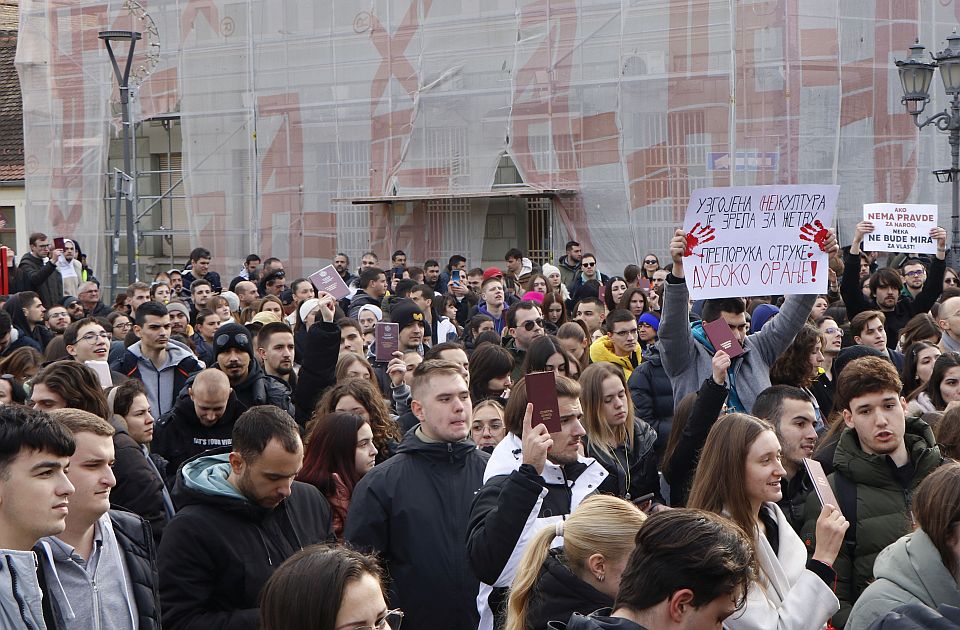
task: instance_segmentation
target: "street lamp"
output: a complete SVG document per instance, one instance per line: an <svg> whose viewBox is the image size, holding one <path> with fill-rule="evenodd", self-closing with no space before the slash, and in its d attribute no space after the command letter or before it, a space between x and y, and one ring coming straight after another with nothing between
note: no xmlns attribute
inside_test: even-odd
<svg viewBox="0 0 960 630"><path fill-rule="evenodd" d="M933 123L942 131L949 131L948 141L951 147L951 168L933 171L940 183L952 183L952 244L949 263L955 267L960 246L960 163L960 36L955 30L947 39L947 48L932 57L932 62L925 61L923 55L925 48L918 40L910 48L911 53L907 60L895 60L904 94L901 100L919 130ZM932 116L921 122L919 117L930 100L929 90L934 72L938 67L946 94L952 99L949 108Z"/></svg>
<svg viewBox="0 0 960 630"><path fill-rule="evenodd" d="M123 130L123 158L124 168L122 173L117 172L115 185L116 197L114 216L114 233L112 279L115 294L117 285L119 251L120 213L121 197L125 199L126 213L126 230L128 269L128 283L137 282L136 244L134 198L136 194L136 182L132 181L133 131L130 120L129 103L129 81L136 43L141 37L141 32L110 30L99 32L98 37L104 41L120 88L120 99ZM121 70L112 46L113 42L129 42L125 67ZM130 183L130 193L123 185L124 180Z"/></svg>

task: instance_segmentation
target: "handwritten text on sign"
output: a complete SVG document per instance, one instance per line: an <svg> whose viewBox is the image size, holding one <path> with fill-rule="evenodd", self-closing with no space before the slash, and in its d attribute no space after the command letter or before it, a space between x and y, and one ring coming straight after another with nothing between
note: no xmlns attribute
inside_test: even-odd
<svg viewBox="0 0 960 630"><path fill-rule="evenodd" d="M865 234L861 248L865 251L935 254L937 245L929 236L930 230L938 225L938 205L922 204L904 204L876 203L863 205L863 218L874 225L874 232Z"/></svg>
<svg viewBox="0 0 960 630"><path fill-rule="evenodd" d="M822 250L829 235L828 228L833 224L839 186L798 185L697 189L691 196L684 222L687 243L684 261L686 281L693 299L780 294L826 293L828 274L828 255Z"/></svg>

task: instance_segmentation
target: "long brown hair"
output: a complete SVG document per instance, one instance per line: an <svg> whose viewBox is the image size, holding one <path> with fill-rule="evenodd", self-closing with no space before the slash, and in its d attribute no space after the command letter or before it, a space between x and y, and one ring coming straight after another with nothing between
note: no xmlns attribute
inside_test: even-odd
<svg viewBox="0 0 960 630"><path fill-rule="evenodd" d="M590 557L598 553L611 563L627 558L634 548L636 535L646 519L646 515L631 503L609 495L592 495L583 500L568 518L562 522L563 551L564 563L575 574L584 570ZM527 626L526 622L529 600L553 542L558 535L558 527L548 526L543 528L531 539L524 552L510 590L505 630L524 630Z"/></svg>
<svg viewBox="0 0 960 630"><path fill-rule="evenodd" d="M756 541L756 514L752 513L751 503L746 493L745 474L745 464L749 450L756 439L766 431L775 432L774 427L767 421L743 413L732 413L724 416L713 425L703 447L688 501L687 507L702 509L723 515L724 512Z"/></svg>
<svg viewBox="0 0 960 630"><path fill-rule="evenodd" d="M582 390L580 398L583 408L583 425L589 440L589 446L612 458L614 446L623 443L632 444L634 433L634 414L632 401L623 371L620 367L608 362L598 362L587 367L580 376L579 380ZM611 377L618 379L623 386L626 400L627 418L622 426L612 427L603 417L603 406L604 402L603 387L604 382Z"/></svg>
<svg viewBox="0 0 960 630"><path fill-rule="evenodd" d="M956 580L960 572L960 566L953 550L951 540L960 520L960 462L948 460L923 480L917 489L913 499L913 514L919 528L928 535L940 554L943 563Z"/></svg>
<svg viewBox="0 0 960 630"><path fill-rule="evenodd" d="M374 443L380 454L378 461L385 459L390 454L390 442L401 442L402 434L399 425L391 416L388 408L380 392L371 382L364 379L350 379L338 383L326 391L317 405L307 427L309 433L312 428L312 424L318 419L328 414L336 412L336 406L340 399L349 395L358 401L369 414Z"/></svg>

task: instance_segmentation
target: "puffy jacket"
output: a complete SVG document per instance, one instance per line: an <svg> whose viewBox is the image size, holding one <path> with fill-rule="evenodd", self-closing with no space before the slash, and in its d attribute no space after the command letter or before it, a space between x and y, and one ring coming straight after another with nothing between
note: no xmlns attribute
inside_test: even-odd
<svg viewBox="0 0 960 630"><path fill-rule="evenodd" d="M233 428L238 418L246 409L238 400L235 393L231 391L225 411L216 424L209 426L202 423L197 415L194 403L188 391L192 379L184 388L174 408L156 422L152 451L168 460L166 475L171 479L176 475L182 463L206 451L232 445Z"/></svg>
<svg viewBox="0 0 960 630"><path fill-rule="evenodd" d="M634 418L633 441L628 448L624 445L620 445L609 455L598 448L585 435L584 440L584 451L587 456L593 458L602 465L616 482L616 495L627 500L639 498L651 492L662 502L655 449L656 434L650 426L642 420ZM624 462L629 462L629 470L625 469Z"/></svg>
<svg viewBox="0 0 960 630"><path fill-rule="evenodd" d="M382 300L379 299L367 293L362 289L357 291L350 301L347 309L347 315L352 318L356 319L362 306L371 305L381 307Z"/></svg>
<svg viewBox="0 0 960 630"><path fill-rule="evenodd" d="M531 630L542 630L551 621L566 622L574 612L587 615L598 610L612 607L614 603L612 599L575 575L564 562L562 550L553 548L542 566L528 602L525 628Z"/></svg>
<svg viewBox="0 0 960 630"><path fill-rule="evenodd" d="M560 466L547 460L542 474L538 474L532 465L522 463L522 442L519 436L509 432L494 450L483 476L484 482L471 507L467 544L471 567L482 582L477 602L481 617L480 630L487 630L502 625L494 621L494 614L500 612L524 551L533 535L543 527L552 526L574 510L585 497L597 492L616 494L616 480L594 459L581 456L577 463Z"/></svg>
<svg viewBox="0 0 960 630"><path fill-rule="evenodd" d="M124 354L119 362L111 364L111 368L130 378L136 378L142 381L146 390L152 417L159 418L172 409L183 387L190 375L203 369L203 365L196 358L187 346L173 340L168 341L166 362L158 368L142 354L140 341L131 345Z"/></svg>
<svg viewBox="0 0 960 630"><path fill-rule="evenodd" d="M568 259L567 255L564 255L559 258L557 265L561 275L561 281L564 286L569 286L579 274L582 269L580 260L574 263Z"/></svg>
<svg viewBox="0 0 960 630"><path fill-rule="evenodd" d="M292 494L274 509L264 508L247 500L226 480L229 473L228 448L217 453L199 456L185 464L178 475L172 495L179 511L166 528L159 550L160 592L164 630L257 630L259 626L259 597L261 589L272 574L286 559L306 546L330 540L330 507L320 492L308 484L293 481Z"/></svg>
<svg viewBox="0 0 960 630"><path fill-rule="evenodd" d="M689 308L689 293L685 283L670 274L664 287L662 318L658 332L663 366L671 381L675 405L687 394L695 391L704 380L712 376L712 359L715 352L711 347L695 338L688 320ZM811 294L788 296L778 316L767 323L762 331L748 336L744 342L744 354L734 359L729 371L728 388L734 390L743 408L748 411L752 408L758 394L771 385L769 374L770 367L776 359L790 344L809 316L816 296Z"/></svg>
<svg viewBox="0 0 960 630"><path fill-rule="evenodd" d="M295 412L291 400L291 392L289 386L281 380L269 377L255 359L251 358L247 376L241 383L231 386L244 411L253 406L268 404L276 406L293 416ZM191 381L188 380L185 384L184 388L188 387Z"/></svg>
<svg viewBox="0 0 960 630"><path fill-rule="evenodd" d="M45 629L42 601L42 590L37 571L37 555L32 551L19 551L0 548L0 628L25 628L31 630L41 630Z"/></svg>
<svg viewBox="0 0 960 630"><path fill-rule="evenodd" d="M62 277L57 271L55 261L51 260L46 261L28 252L21 257L14 282L15 292L26 291L33 291L38 293L43 304L48 309L58 304L63 295Z"/></svg>
<svg viewBox="0 0 960 630"><path fill-rule="evenodd" d="M209 271L201 278L211 283L213 293L219 294L222 290L222 285L219 273L211 271ZM189 295L191 286L196 279L191 269L182 274L183 288L183 292L187 295Z"/></svg>
<svg viewBox="0 0 960 630"><path fill-rule="evenodd" d="M956 630L960 625L960 608L944 604L933 609L922 604L910 604L899 607L888 613L869 626L869 630Z"/></svg>
<svg viewBox="0 0 960 630"><path fill-rule="evenodd" d="M138 628L142 630L159 630L161 626L158 568L152 530L149 523L135 514L121 510L111 510L100 518L109 519L122 556L136 607ZM54 611L55 607L49 595L58 582L55 567L48 547L41 543L35 549L42 559L38 566L38 573L44 586L43 612L48 630L60 629L68 630L71 624L60 619Z"/></svg>
<svg viewBox="0 0 960 630"><path fill-rule="evenodd" d="M136 441L127 433L126 428L115 421L110 421L116 430L113 439L115 454L114 470L117 483L110 493L111 505L128 510L147 520L151 526L155 541L159 542L168 519L167 513L164 503L164 482L155 466L150 462Z"/></svg>
<svg viewBox="0 0 960 630"><path fill-rule="evenodd" d="M643 360L627 380L636 416L647 422L657 433L656 450L661 454L665 448L671 431L674 408L673 392L670 380L663 366L659 343L650 345L643 354Z"/></svg>
<svg viewBox="0 0 960 630"><path fill-rule="evenodd" d="M647 628L631 621L626 619L606 616L586 616L574 613L567 623L557 622L552 622L547 626L551 630L647 630Z"/></svg>
<svg viewBox="0 0 960 630"><path fill-rule="evenodd" d="M335 383L335 370L339 354L340 330L336 324L319 321L314 323L306 333L304 358L299 372L297 385L293 393L296 413L294 417L301 426L305 426L311 415L317 402L327 388Z"/></svg>
<svg viewBox="0 0 960 630"><path fill-rule="evenodd" d="M844 429L834 455L834 472L827 477L843 509L845 493L838 488L837 475L843 475L856 487L856 520L851 519L851 528L855 527L855 545L852 558L848 544L844 545L834 564L838 579L836 591L841 603L841 611L832 619L836 628L843 628L851 607L873 578L873 567L879 553L911 529L910 502L913 491L922 480L942 463L943 459L930 427L919 418L907 418L904 440L911 464L916 468L907 488L893 475L891 462L887 456L869 454L863 451L854 429ZM822 508L815 492L808 496L805 512L806 518L801 535L810 550L815 549L816 520Z"/></svg>
<svg viewBox="0 0 960 630"><path fill-rule="evenodd" d="M943 604L960 608L960 590L955 579L943 564L940 553L928 535L920 528L893 543L879 554L874 565L874 575L876 579L861 595L852 609L846 625L847 630L864 630L890 610L906 604L921 604L930 608Z"/></svg>
<svg viewBox="0 0 960 630"><path fill-rule="evenodd" d="M604 335L593 342L589 348L589 355L592 363L603 362L608 362L618 366L623 370L625 378L629 380L634 369L639 366L642 360L642 350L639 344L632 355L622 356L615 354L614 350L613 343L608 336Z"/></svg>
<svg viewBox="0 0 960 630"><path fill-rule="evenodd" d="M479 583L470 568L464 543L472 498L481 485L488 456L468 440L455 443L426 443L417 436L417 428L406 434L393 457L369 471L354 489L343 537L356 547L379 552L390 575L390 604L405 611L404 626L413 629L476 630L478 621L475 600Z"/></svg>

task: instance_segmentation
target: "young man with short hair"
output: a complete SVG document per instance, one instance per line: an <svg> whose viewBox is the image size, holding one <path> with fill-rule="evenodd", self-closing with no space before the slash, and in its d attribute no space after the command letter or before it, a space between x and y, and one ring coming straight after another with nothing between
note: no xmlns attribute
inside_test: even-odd
<svg viewBox="0 0 960 630"><path fill-rule="evenodd" d="M440 265L438 261L433 259L429 259L424 262L423 268L424 272L424 277L423 284L427 285L432 289L436 291L440 288L439 282L440 276Z"/></svg>
<svg viewBox="0 0 960 630"><path fill-rule="evenodd" d="M580 320L586 324L590 335L592 335L603 327L606 318L604 303L598 298L588 297L578 301L573 310L575 315L574 319Z"/></svg>
<svg viewBox="0 0 960 630"><path fill-rule="evenodd" d="M756 579L756 553L748 535L729 520L709 512L689 509L675 509L654 514L643 524L636 537L636 545L620 578L620 588L610 617L572 615L566 630L677 630L720 629L724 621L737 613L746 604L746 595Z"/></svg>
<svg viewBox="0 0 960 630"><path fill-rule="evenodd" d="M219 274L209 269L212 258L211 252L207 249L202 247L197 247L190 252L189 259L192 268L185 272L182 277L184 290L191 290L193 282L197 280L205 280L211 284L212 291L219 294L222 290L221 281Z"/></svg>
<svg viewBox="0 0 960 630"><path fill-rule="evenodd" d="M142 282L135 282L127 286L126 293L131 315L135 314L137 308L145 302L150 300L150 286Z"/></svg>
<svg viewBox="0 0 960 630"><path fill-rule="evenodd" d="M340 342L339 353L352 352L365 357L364 341L361 326L357 320L347 317L337 320L336 324L340 331Z"/></svg>
<svg viewBox="0 0 960 630"><path fill-rule="evenodd" d="M359 277L351 273L349 268L350 262L349 256L344 252L337 253L332 262L335 269L340 276L344 283L350 286L354 284Z"/></svg>
<svg viewBox="0 0 960 630"><path fill-rule="evenodd" d="M799 534L804 523L804 508L808 494L814 488L802 460L812 457L817 440L815 409L808 394L801 389L786 385L774 385L760 392L751 411L752 415L768 421L774 428L781 446L782 456L781 463L786 473L781 479L781 500L777 502L791 526Z"/></svg>
<svg viewBox="0 0 960 630"><path fill-rule="evenodd" d="M170 339L171 331L170 317L166 306L157 302L146 302L137 310L133 329L139 341L129 346L120 360L111 364L111 368L130 378L140 379L144 383L152 414L157 419L171 410L189 375L202 369L201 365L187 346Z"/></svg>
<svg viewBox="0 0 960 630"><path fill-rule="evenodd" d="M638 341L638 326L636 317L629 311L622 309L618 309L610 313L605 320L605 334L590 345L590 354L591 362L608 362L618 366L623 370L626 379L629 379L634 369L638 367L642 360L642 349Z"/></svg>
<svg viewBox="0 0 960 630"><path fill-rule="evenodd" d="M57 303L63 296L63 288L61 275L57 271L57 262L63 250L54 248L51 252L51 245L47 234L36 232L29 235L29 251L22 256L13 279L13 287L10 292L33 291L38 294L44 306L48 308Z"/></svg>
<svg viewBox="0 0 960 630"><path fill-rule="evenodd" d="M33 346L41 352L45 351L47 345L55 336L53 332L43 324L46 310L38 294L31 291L24 291L10 297L3 307L11 316L13 324L18 330L19 336L17 346L21 346L25 344Z"/></svg>
<svg viewBox="0 0 960 630"><path fill-rule="evenodd" d="M37 557L33 551L35 543L45 536L60 534L64 531L71 497L76 490L65 473L76 447L73 436L60 424L50 419L47 414L18 406L1 406L0 411L0 560L4 569L0 573L0 626L7 628L45 628L41 602L42 590L37 571Z"/></svg>
<svg viewBox="0 0 960 630"><path fill-rule="evenodd" d="M196 314L200 311L207 308L210 300L213 296L212 284L208 281L203 279L197 279L191 285L190 292L192 308L192 321L195 322Z"/></svg>
<svg viewBox="0 0 960 630"><path fill-rule="evenodd" d="M431 346L457 338L457 330L447 317L434 310L433 303L435 292L428 284L418 284L412 288L409 295L411 300L418 306L423 313L425 318L426 338Z"/></svg>
<svg viewBox="0 0 960 630"><path fill-rule="evenodd" d="M295 346L293 333L289 326L281 322L273 322L265 325L258 334L256 340L256 346L257 358L262 364L266 374L285 383L292 391L296 387L297 379L294 367Z"/></svg>
<svg viewBox="0 0 960 630"><path fill-rule="evenodd" d="M513 356L515 365L512 375L513 381L517 382L523 375L523 364L530 345L533 341L545 334L544 322L540 305L531 301L522 301L515 304L507 313L507 334L504 338L503 345Z"/></svg>
<svg viewBox="0 0 960 630"><path fill-rule="evenodd" d="M916 299L923 287L927 276L927 267L925 263L918 258L908 258L901 264L901 274L904 285L903 291L910 297Z"/></svg>
<svg viewBox="0 0 960 630"><path fill-rule="evenodd" d="M571 282L567 286L571 296L575 295L580 288L589 282L595 281L602 285L608 280L599 270L596 256L591 253L584 253L580 262L580 269Z"/></svg>
<svg viewBox="0 0 960 630"><path fill-rule="evenodd" d="M572 283L577 275L581 271L582 251L581 244L575 240L569 240L565 246L565 254L559 258L557 265L561 273L561 280L564 286L568 286Z"/></svg>
<svg viewBox="0 0 960 630"><path fill-rule="evenodd" d="M260 621L259 598L264 584L285 560L307 546L330 540L331 511L328 502L314 486L294 481L303 464L303 445L297 424L287 413L268 404L246 410L233 426L232 446L206 452L186 462L178 473L172 494L179 510L165 530L159 551L160 594L164 628L230 628L236 630L258 630Z"/></svg>
<svg viewBox="0 0 960 630"><path fill-rule="evenodd" d="M914 417L906 418L906 401L901 395L902 383L895 368L888 360L878 357L866 357L850 361L837 378L834 407L841 412L846 427L841 434L833 458L833 471L828 478L844 516L851 524L844 545L833 566L837 574L836 594L842 606L832 621L838 629L844 625L852 605L872 579L874 563L880 551L911 530L909 497L923 479L942 463L943 459L932 430L922 419ZM806 519L801 536L811 550L815 547L816 519L822 509L816 493L811 493L806 504Z"/></svg>
<svg viewBox="0 0 960 630"><path fill-rule="evenodd" d="M387 279L384 271L376 267L367 267L362 270L358 284L359 288L355 295L350 300L346 312L349 317L357 318L361 307L365 305L380 306L387 291Z"/></svg>
<svg viewBox="0 0 960 630"><path fill-rule="evenodd" d="M378 552L390 569L390 604L404 610L406 619L412 628L477 628L476 601L478 581L470 572L464 542L473 493L480 487L488 457L469 440L472 405L467 384L458 365L442 360L425 361L414 370L411 409L420 421L419 426L405 435L395 455L366 474L354 489L343 537L356 547Z"/></svg>
<svg viewBox="0 0 960 630"><path fill-rule="evenodd" d="M850 333L856 344L872 348L887 355L892 363L896 366L898 371L902 371L903 367L904 357L900 351L887 346L887 334L885 329L886 317L882 311L876 310L866 310L859 313L850 320Z"/></svg>
<svg viewBox="0 0 960 630"><path fill-rule="evenodd" d="M111 510L111 491L117 483L114 473L114 428L103 419L89 412L76 409L61 409L50 412L50 416L73 434L76 446L66 475L75 488L63 532L42 538L35 548L40 558L40 571L46 586L44 592L49 612L48 627L160 628L160 616L156 561L152 531L144 520L132 512Z"/></svg>
<svg viewBox="0 0 960 630"><path fill-rule="evenodd" d="M470 317L476 314L483 314L493 318L495 331L502 336L506 323L506 316L507 308L505 302L505 295L502 274L489 273L489 269L484 275L479 294L479 301L476 307L470 311Z"/></svg>
<svg viewBox="0 0 960 630"><path fill-rule="evenodd" d="M287 382L268 377L258 362L254 360L254 348L250 332L244 326L234 323L229 323L218 327L213 344L214 367L224 372L243 407L248 408L258 405L273 405L292 415L294 411L291 401L291 391Z"/></svg>
<svg viewBox="0 0 960 630"><path fill-rule="evenodd" d="M46 327L56 336L63 334L67 327L71 322L71 317L66 307L58 304L46 311L44 319Z"/></svg>

